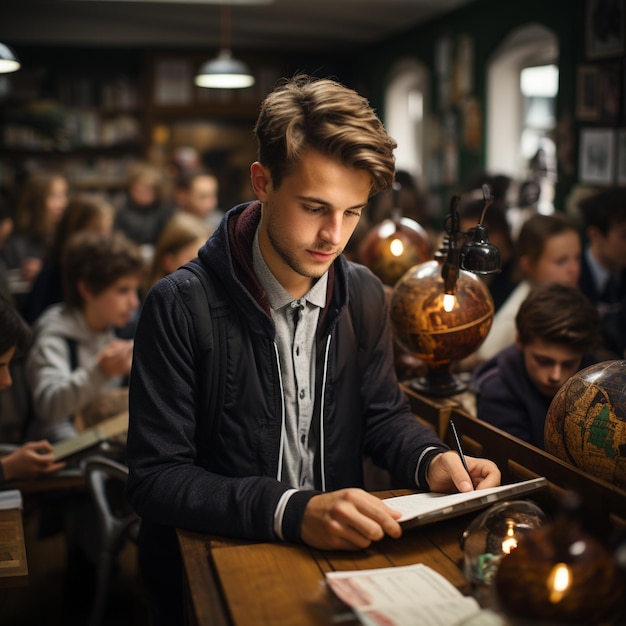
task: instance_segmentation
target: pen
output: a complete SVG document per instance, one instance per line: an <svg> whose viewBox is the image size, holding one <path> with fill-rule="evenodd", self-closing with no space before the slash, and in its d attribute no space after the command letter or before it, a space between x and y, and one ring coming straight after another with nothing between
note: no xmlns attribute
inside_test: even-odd
<svg viewBox="0 0 626 626"><path fill-rule="evenodd" d="M457 451L459 455L465 470L468 474L470 474L461 445L454 423L452 419L450 419L449 422L454 439Z"/></svg>

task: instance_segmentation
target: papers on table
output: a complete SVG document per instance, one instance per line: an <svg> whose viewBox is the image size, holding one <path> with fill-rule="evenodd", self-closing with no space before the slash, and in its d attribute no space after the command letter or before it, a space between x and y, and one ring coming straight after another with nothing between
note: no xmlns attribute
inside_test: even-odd
<svg viewBox="0 0 626 626"><path fill-rule="evenodd" d="M22 509L23 507L21 491L17 490L5 490L0 492L0 510L14 509L17 508Z"/></svg>
<svg viewBox="0 0 626 626"><path fill-rule="evenodd" d="M128 431L128 412L126 411L115 416L103 421L96 426L84 430L74 437L59 442L53 445L54 461L64 460L95 447L111 439Z"/></svg>
<svg viewBox="0 0 626 626"><path fill-rule="evenodd" d="M463 493L444 494L431 492L414 494L389 498L383 500L389 507L403 514L399 521L404 529L441 520L485 507L497 501L527 494L547 486L548 482L544 477L538 478L502 486Z"/></svg>
<svg viewBox="0 0 626 626"><path fill-rule="evenodd" d="M474 598L465 596L440 574L422 563L408 566L352 571L326 573L327 584L342 601L353 609L361 622L366 626L449 626L460 623L481 612L480 606Z"/></svg>

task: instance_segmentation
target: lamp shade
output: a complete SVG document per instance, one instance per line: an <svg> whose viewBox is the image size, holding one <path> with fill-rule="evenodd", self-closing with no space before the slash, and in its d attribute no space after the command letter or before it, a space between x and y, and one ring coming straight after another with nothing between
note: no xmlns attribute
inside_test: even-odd
<svg viewBox="0 0 626 626"><path fill-rule="evenodd" d="M0 43L0 73L8 73L13 72L19 69L21 65L16 56L10 48L4 44Z"/></svg>
<svg viewBox="0 0 626 626"><path fill-rule="evenodd" d="M489 242L487 236L487 232L484 226L479 224L472 230L474 235L473 240L469 241L464 244L461 252L462 260L461 267L476 274L487 275L501 272L501 261L499 249Z"/></svg>
<svg viewBox="0 0 626 626"><path fill-rule="evenodd" d="M250 87L255 83L255 79L246 64L232 57L230 50L221 50L219 54L215 59L205 62L201 67L195 78L195 84L200 87L224 89L233 89Z"/></svg>

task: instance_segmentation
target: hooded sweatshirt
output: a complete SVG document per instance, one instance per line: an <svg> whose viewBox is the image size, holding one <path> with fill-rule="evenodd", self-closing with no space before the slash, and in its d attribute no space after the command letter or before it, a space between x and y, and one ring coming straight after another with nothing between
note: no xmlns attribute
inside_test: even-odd
<svg viewBox="0 0 626 626"><path fill-rule="evenodd" d="M73 416L95 399L103 389L120 386L123 377L108 378L97 364L97 356L102 349L116 338L113 329L94 331L89 328L81 311L58 304L47 309L39 318L34 327L34 340L27 359L27 376L33 399L34 420L29 430L29 438L46 438L53 442L77 435L73 423ZM76 364L73 363L71 342L75 342Z"/></svg>

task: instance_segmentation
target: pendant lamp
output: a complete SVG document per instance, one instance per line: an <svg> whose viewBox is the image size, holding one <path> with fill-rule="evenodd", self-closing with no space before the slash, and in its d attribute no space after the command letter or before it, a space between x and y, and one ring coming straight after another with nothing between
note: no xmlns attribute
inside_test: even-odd
<svg viewBox="0 0 626 626"><path fill-rule="evenodd" d="M4 44L0 43L0 73L8 73L16 71L22 66L16 56L10 48Z"/></svg>
<svg viewBox="0 0 626 626"><path fill-rule="evenodd" d="M195 84L200 87L223 89L235 89L251 87L255 82L255 78L245 63L232 57L230 41L231 37L231 5L221 5L221 27L220 31L221 49L217 57L204 63L195 77Z"/></svg>

